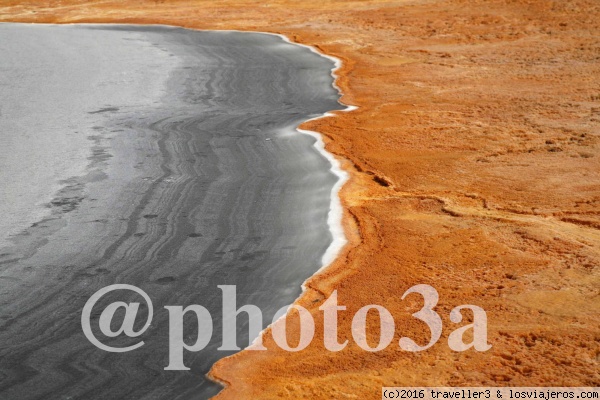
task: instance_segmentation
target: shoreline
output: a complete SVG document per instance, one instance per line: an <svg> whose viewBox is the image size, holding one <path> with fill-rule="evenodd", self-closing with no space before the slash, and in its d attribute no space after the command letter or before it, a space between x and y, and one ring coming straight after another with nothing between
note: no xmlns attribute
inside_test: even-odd
<svg viewBox="0 0 600 400"><path fill-rule="evenodd" d="M303 271L309 272L308 277L315 272L312 268L322 268L322 261L324 256L321 256L320 248L324 248L323 254L331 253L331 249L336 250L336 245L339 246L340 237L336 235L335 227L336 221L335 207L339 200L335 195L343 181L337 162L331 163L332 157L324 151L321 138L316 134L307 131L302 132L292 128L293 135L296 137L286 137L287 124L294 123L288 126L296 126L310 119L321 118L332 114L328 114L329 111L319 114L319 117L310 118L319 108L327 110L337 110L344 106L337 101L339 94L333 85L320 89L321 82L328 73L324 66L331 67L329 74L332 77L326 81L333 83L334 76L330 74L338 67L325 57L321 57L313 50L301 52L295 45L285 41L281 35L267 35L262 33L236 33L236 36L223 37L219 39L221 32L212 30L183 30L175 26L164 26L164 25L123 25L123 24L62 24L67 28L59 31L88 32L88 35L94 36L90 33L97 29L111 32L123 31L134 37L137 30L147 36L140 36L149 43L152 40L161 44L169 43L169 39L176 43L180 40L183 42L185 39L177 39L180 36L191 36L193 39L197 35L198 39L205 38L204 46L214 46L221 41L223 49L221 51L226 52L229 44L245 43L250 46L264 46L265 56L270 55L270 59L287 62L281 63L280 70L286 72L278 78L281 79L290 73L306 78L307 82L297 89L297 93L291 89L299 83L292 80L291 84L282 88L281 95L289 99L292 105L281 111L281 115L274 115L269 117L265 110L268 111L273 102L272 98L266 98L264 92L256 93L255 103L252 103L252 108L248 108L247 100L238 100L238 103L231 103L231 110L235 116L237 109L243 117L241 126L233 116L230 124L232 128L242 127L246 125L247 114L258 113L259 118L251 121L254 123L248 126L262 127L261 133L251 132L249 127L243 140L236 132L234 137L229 139L227 131L222 135L223 138L217 141L220 143L231 143L232 139L242 150L250 153L262 154L274 163L271 167L272 171L265 168L262 162L255 165L250 162L255 161L253 157L246 159L241 153L239 163L232 164L226 158L222 160L219 156L218 165L225 170L231 169L235 171L235 167L245 167L237 173L219 174L211 181L217 189L223 182L219 178L222 175L237 181L246 175L261 175L262 177L249 178L250 191L245 191L246 196L241 196L249 201L250 198L262 199L275 208L265 207L273 212L273 220L278 220L277 216L282 212L282 215L289 218L281 218L283 222L275 223L274 229L283 231L280 238L269 238L268 233L272 223L267 222L262 231L252 224L255 222L247 221L255 235L264 235L266 238L260 239L274 245L273 254L263 259L266 265L263 266L271 269L270 275L274 276L264 282L285 280L287 276L292 284L280 288L282 294L275 299L272 298L273 292L271 292L270 300L274 300L273 305L269 304L268 307L262 309L268 317L274 305L279 307L295 300L295 296L291 300L282 295L291 291L294 293L302 289L302 284L306 279ZM212 79L211 76L190 76L184 79L180 77L172 77L169 79L171 87L170 90L165 89L161 107L157 106L152 114L157 114L153 117L147 117L148 110L138 110L143 117L133 113L124 114L120 119L98 129L114 129L120 127L119 122L128 121L126 125L139 136L147 135L143 132L149 128L154 134L162 134L158 146L163 154L163 164L160 165L163 172L159 178L156 179L144 178L143 181L153 180L152 187L170 181L171 175L182 178L176 181L189 181L194 179L194 174L168 166L171 161L180 166L182 158L188 162L191 155L184 156L186 146L175 146L176 149L182 148L183 154L168 154L168 142L176 140L178 134L186 135L195 133L185 129L189 123L185 121L196 121L193 127L208 116L210 117L213 107L208 103L191 103L187 107L183 101L182 93L185 93L178 88L183 82L202 85L206 79ZM137 225L145 224L144 219L159 218L162 212L160 207L153 211L156 214L145 214L141 220L142 222L138 222L143 213L140 208L144 206L137 206L140 211L135 215L131 215L128 220L128 225L133 224L136 226L129 228L123 235L124 238L110 245L110 253L114 253L126 240L131 240L130 237L143 237L148 234L143 232L144 228ZM253 250L258 250L257 245L251 243L255 238L247 238L233 250L234 253L242 246L246 251L242 253L243 256L237 266L253 265L257 263L250 261L253 258ZM272 187L271 180L268 180L267 193L271 193L264 196L252 195L252 190L264 189L263 178L271 176L275 183L284 174L288 178L288 183L281 182ZM239 241L237 236L247 234L243 227L242 230L227 231L227 238L223 238L223 248L218 250L227 250L233 248L226 243ZM86 253L82 247L80 258L96 265L107 262L106 275L111 268L108 267L109 261L104 259L109 250L103 250L105 255L102 260L95 260L93 255ZM260 294L263 284L260 282L248 285L246 291L250 291L248 294L254 296L264 304L264 294ZM201 131L195 132L199 136L218 135L218 132L211 129L211 124L199 125ZM202 146L204 139L202 137L196 138L194 148L197 148L204 154L209 153L214 146L220 146L213 143L205 149ZM241 272L237 280L261 280L260 273ZM8 390L20 390L28 384L25 377L17 377L23 381L18 380L14 386L8 386ZM193 233L191 238L206 237L211 228L202 225L196 227L196 232L199 230L204 233L200 235ZM240 59L257 63L260 66L260 61L247 55L250 50L245 50L245 53L238 50ZM119 259L122 260L123 267L127 268L135 266L137 257ZM78 382L66 384L61 390L81 390ZM150 283L146 280L140 281L132 278L133 280L124 280L131 284L140 284L144 286ZM86 219L86 211L74 213L75 217L70 214L70 220L77 222L77 214ZM309 163L308 165L300 165L299 171L290 169L292 165L298 165L298 162L303 160ZM9 358L15 358L10 345L1 351L6 352ZM116 170L103 175L106 176L119 175L119 161L116 164ZM292 262L292 265L297 271L285 272L286 263ZM190 64L190 61L182 58L178 61L183 67L179 69L184 70L186 65ZM37 372L41 375L56 373L48 368ZM171 269L165 264L165 271L160 272L160 275L171 273L177 275L175 271L169 271ZM52 29L61 25L44 24L44 28L50 32ZM288 241L300 250L290 251L288 246L284 246ZM184 291L183 298L187 299L196 292L192 291ZM209 357L213 359L218 355L212 353L198 355L204 358ZM13 366L10 362L3 363L2 367L10 371ZM187 49L189 53L179 48L178 54L191 55L193 50ZM226 76L239 82L244 75ZM202 254L202 260L214 257L210 252ZM284 42L286 47L293 48L290 54L289 50L278 50ZM26 25L14 27L15 30L23 29L26 33L28 28ZM294 191L301 190L301 193L295 195L296 200L290 198ZM152 195L151 191L142 191L144 198ZM320 189L332 185L329 194ZM192 204L189 212L196 207L203 207L202 204ZM94 208L102 209L101 202L95 203ZM241 221L248 217L245 213L238 216ZM208 274L212 264L209 262L205 266ZM160 239L166 241L171 237L166 235L161 236ZM301 254L308 249L314 256ZM187 143L193 139L183 137L180 139ZM277 254L281 255L281 259L269 262L273 257L278 258ZM173 264L181 260L178 257L168 263ZM207 383L203 383L202 389L205 391L199 392L205 394ZM287 195L284 195L282 190L294 190ZM188 219L181 220L185 226L190 224ZM177 280L173 276L163 284ZM113 106L101 109L120 110ZM283 273L277 273L278 266L284 269ZM165 188L167 198L169 197L168 191L175 189ZM227 226L226 220L220 222L219 225ZM150 173L149 171L140 171L143 176ZM238 202L244 203L243 199L234 200L236 205ZM236 154L235 146L228 150ZM257 293L252 293L250 289L253 285ZM282 250L279 250L283 245L286 254L281 254ZM191 62L195 60L201 63L203 58L200 57L198 61L194 57ZM203 157L195 157L198 164ZM177 226L172 228L175 232L181 228ZM49 238L50 247L53 247L52 238ZM241 331L242 338L249 333ZM193 194L194 198L201 198L199 194ZM327 200L329 207L325 207L324 200ZM291 206L295 215L291 214L289 209ZM50 390L50 388L41 387L40 390ZM260 213L251 218L260 218ZM190 254L182 259L191 259ZM228 283L222 280L217 280L218 283ZM155 45L159 51L163 46ZM197 248L200 244L193 239ZM314 99L316 92L319 97L317 100ZM331 244L325 249L325 245L331 241ZM144 154L137 154L140 157L148 156ZM212 215L212 218L218 217L220 214ZM315 244L320 251L315 252ZM112 130L113 132L122 131L121 129ZM84 271L86 263L81 264ZM11 338L11 330L8 331L9 338ZM216 195L219 191L212 188ZM184 249L177 251L185 254ZM203 186L191 186L197 189ZM306 211L310 211L310 215L305 215ZM297 229L300 225L306 229ZM304 277L298 282L298 276ZM35 352L35 346L32 346L32 352ZM265 142L265 138L273 141ZM190 229L190 227L183 227L181 229ZM264 74L261 75L262 79L266 78ZM306 174L308 179L307 181L303 175ZM275 90L281 86L275 85ZM324 61L317 61L317 57ZM207 91L214 88L207 87ZM308 137L315 140L301 138ZM138 243L134 245L138 247L141 245ZM82 200L85 206L86 199ZM278 205L273 203L286 203ZM297 220L304 216L307 218ZM182 385L184 382L176 381ZM147 118L143 123L142 118ZM109 153L114 153L114 148ZM273 152L273 157L268 157ZM199 264L201 261L199 258L197 261ZM189 391L191 387L185 387ZM220 122L218 126L224 125ZM167 116L172 113L174 116ZM260 115L265 114L261 119ZM158 194L161 198L164 195ZM223 275L216 276L216 279ZM196 79L199 83L194 83ZM257 126L255 121L259 121ZM248 207L252 207L253 202ZM15 265L22 266L21 263ZM282 298L286 301L282 303ZM284 134L279 136L282 131ZM261 306L261 303L255 303Z"/></svg>
<svg viewBox="0 0 600 400"><path fill-rule="evenodd" d="M333 86L340 94L339 104L347 108L340 110L328 111L319 116L304 120L293 129L297 132L308 135L316 139L314 147L331 163L331 172L339 178L331 192L331 203L328 222L333 239L332 243L323 256L322 265L309 280L334 261L347 243L342 221L343 210L339 196L339 192L349 177L347 172L341 167L341 163L334 155L326 150L324 141L321 133L309 130L301 129L300 126L323 118L336 117L335 111L347 113L357 110L358 106L347 104L341 101L344 94L342 90L337 84L338 76L336 72L342 68L343 64L342 59L322 53L314 46L293 42L285 34L262 31L247 31L231 29L215 30L209 29L187 28L175 25L155 24L130 24L134 26L181 28L204 32L228 32L253 33L277 36L290 44L306 48L318 55L334 62L334 67L330 70L333 78ZM118 23L75 23L32 23L40 25L112 25L122 25Z"/></svg>
<svg viewBox="0 0 600 400"><path fill-rule="evenodd" d="M317 150L331 165L330 171L337 176L338 180L331 190L331 203L327 221L328 226L333 238L332 242L323 255L321 265L314 273L301 284L302 296L307 289L305 285L317 276L339 257L345 246L349 243L344 232L343 216L344 212L339 194L340 190L349 179L349 173L341 167L341 163L334 154L327 152L321 133L311 130L301 129L300 126L325 118L334 118L337 111L347 113L357 110L358 106L346 104L340 100L344 94L342 90L336 83L340 77L336 74L343 66L342 60L336 57L322 53L314 46L294 42L284 34L271 32L255 31L246 31L231 29L216 30L208 29L184 28L203 32L227 32L254 33L277 36L287 43L305 48L322 57L334 62L330 73L333 78L333 86L340 94L339 103L346 109L325 112L321 115L303 121L293 128L296 132L313 137L316 141L314 146ZM74 22L70 23L31 23L37 25L100 26L114 25L125 26L125 24L117 23ZM160 24L127 24L132 26L161 27L172 29L182 28L181 26ZM271 329L272 324L269 324L249 346L240 351L251 350L255 343L263 334ZM209 373L207 377L216 383L223 384L220 378ZM287 317L284 315L278 319L276 323ZM236 354L225 358L235 356ZM293 304L297 303L298 299Z"/></svg>
<svg viewBox="0 0 600 400"><path fill-rule="evenodd" d="M459 304L478 304L488 311L492 350L486 353L452 353L443 342L419 356L387 350L375 357L353 348L332 355L315 345L298 354L285 354L270 342L268 355L245 352L233 357L237 361L214 365L213 372L231 385L218 398L261 398L356 395L379 399L381 386L487 386L600 385L597 333L599 302L595 294L600 240L597 233L599 165L597 103L598 67L594 65L594 45L589 32L599 32L598 11L589 0L558 8L545 1L473 2L467 7L459 0L392 2L384 7L355 4L313 4L314 9L276 3L254 9L230 1L220 4L178 2L176 6L104 3L86 8L6 7L8 18L54 22L69 21L166 23L189 28L275 31L343 60L338 82L343 92L342 102L361 106L358 112L308 123L307 129L321 132L329 152L349 160L344 165L351 177L340 193L345 212L346 235L351 243L330 267L309 283L299 303L314 312L327 293L336 288L349 314L366 304L384 304L400 316L406 335L428 342L422 328L407 317L407 306L394 298L415 283L430 283L440 292L439 310L446 311ZM342 319L339 339L349 338L350 324ZM445 314L443 326L452 326Z"/></svg>

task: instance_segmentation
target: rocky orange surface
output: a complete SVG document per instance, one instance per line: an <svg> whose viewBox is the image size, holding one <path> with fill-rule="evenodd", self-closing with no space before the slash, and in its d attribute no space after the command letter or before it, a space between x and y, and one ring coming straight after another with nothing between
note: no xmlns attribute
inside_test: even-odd
<svg viewBox="0 0 600 400"><path fill-rule="evenodd" d="M269 351L245 351L216 364L210 375L228 385L218 398L343 398L380 399L382 385L475 386L600 386L600 4L596 1L497 0L333 1L76 1L0 1L0 21L158 23L205 29L238 29L283 33L296 42L312 45L344 61L338 81L345 103L360 106L358 110L303 125L324 135L328 150L337 155L352 177L340 193L346 210L344 223L350 243L332 266L307 282L307 292L297 301L315 316L317 336L308 348L295 354L278 349L268 331L264 339ZM380 303L393 313L397 332L390 347L370 354L353 343L349 323L359 307ZM448 312L459 304L476 304L487 310L490 351L453 352L446 343L449 332L461 325L450 322ZM405 335L424 345L429 340L428 326L410 316L423 305L419 295L399 299L410 286L425 283L439 291L438 311L444 323L442 339L430 349L413 354L399 349L398 339ZM335 353L325 350L322 343L322 313L318 308L334 289L347 311L340 312L339 341L351 340L346 349ZM296 316L287 321L292 345L299 329ZM379 331L376 318L370 319L370 343L376 344Z"/></svg>

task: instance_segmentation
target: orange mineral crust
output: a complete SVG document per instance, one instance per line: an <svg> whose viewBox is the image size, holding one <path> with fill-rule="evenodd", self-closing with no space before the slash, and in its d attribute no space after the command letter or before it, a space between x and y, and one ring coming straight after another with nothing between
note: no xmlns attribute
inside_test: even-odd
<svg viewBox="0 0 600 400"><path fill-rule="evenodd" d="M219 399L318 398L380 399L382 386L600 386L600 4L596 0L552 1L539 0L291 1L62 1L0 1L0 21L73 23L77 22L156 23L203 29L234 29L280 33L344 61L338 80L344 103L359 106L358 110L304 124L303 128L320 132L351 177L341 192L348 245L333 264L307 282L307 292L296 302L310 310L316 321L316 337L307 349L294 353L278 349L268 330L263 338L268 351L244 351L217 363L209 374L226 385ZM350 325L356 310L371 303L385 306L395 317L396 337L385 350L373 353L362 350L352 340ZM461 304L475 304L487 311L489 351L454 352L447 345L448 334L461 325L449 321L449 310ZM415 354L400 350L397 340L406 335L423 345L429 341L428 326L410 316L423 306L419 294L400 300L407 288L422 283L435 287L441 296L436 310L444 321L442 338L432 348ZM339 312L339 341L351 340L344 350L332 353L323 348L323 313L318 309L334 290L347 310ZM288 336L292 346L298 338L298 317L293 313L288 319ZM368 326L372 347L377 344L379 329L375 312Z"/></svg>

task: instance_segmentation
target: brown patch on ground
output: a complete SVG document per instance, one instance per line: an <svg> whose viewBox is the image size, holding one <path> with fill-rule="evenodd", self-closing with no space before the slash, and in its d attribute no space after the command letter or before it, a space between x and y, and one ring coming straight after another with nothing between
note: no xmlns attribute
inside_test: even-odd
<svg viewBox="0 0 600 400"><path fill-rule="evenodd" d="M324 134L329 151L341 157L352 178L342 191L346 229L351 243L327 271L311 279L298 303L311 310L317 322L317 337L306 350L293 354L276 348L268 331L265 338L268 352L245 351L217 363L210 374L229 385L218 398L380 398L382 385L421 385L600 386L600 143L600 4L594 0L557 1L541 0L458 0L253 2L249 1L71 1L1 1L0 21L162 23L202 29L239 29L284 33L295 41L312 45L345 61L338 82L344 93L343 101L361 107L357 111L303 125ZM351 341L350 318L362 305L383 304L396 316L396 343L377 353L364 352ZM488 312L490 351L480 353L470 350L460 354L449 350L446 339L453 326L447 312L458 304L477 304ZM400 297L412 284L432 284L440 294L439 312L444 320L444 333L437 345L419 354L398 350L397 339L408 335L423 344L428 341L427 327L409 315L419 309L418 295L401 302ZM322 315L318 308L334 288L348 311L340 313L340 341L350 339L351 345L336 354L322 347ZM290 339L299 330L294 318L289 318Z"/></svg>

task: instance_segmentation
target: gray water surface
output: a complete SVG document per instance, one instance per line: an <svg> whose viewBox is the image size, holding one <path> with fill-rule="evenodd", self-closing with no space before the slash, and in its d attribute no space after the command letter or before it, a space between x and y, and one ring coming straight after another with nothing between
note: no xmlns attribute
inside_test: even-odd
<svg viewBox="0 0 600 400"><path fill-rule="evenodd" d="M302 47L289 44L277 36L253 33L196 31L166 27L90 25L69 26L0 24L0 211L4 217L0 227L0 399L205 399L221 389L203 376L215 361L232 353L216 350L221 344L221 292L216 285L237 285L237 305L254 304L262 310L266 327L276 311L299 296L301 283L320 267L322 256L332 240L327 224L331 189L337 179L330 171L330 163L312 146L315 139L292 130L302 121L330 110L342 109L330 73L332 62ZM151 328L140 337L146 345L128 353L109 353L96 348L84 337L80 322L82 306L95 291L114 283L136 285L151 297L155 311ZM196 303L206 307L213 315L214 335L205 350L185 353L185 364L191 371L164 371L168 363L168 305L188 306ZM238 345L243 348L249 344L247 322L242 315L238 320ZM190 344L196 336L195 320L186 321L186 335ZM117 348L137 342L127 339L104 340ZM134 295L117 300L140 301ZM92 315L95 324L101 310Z"/></svg>

